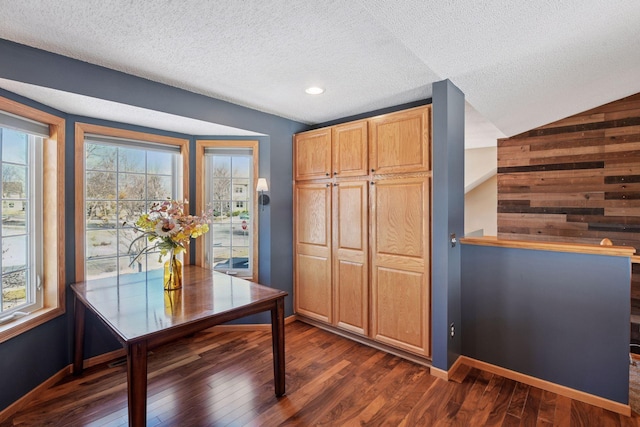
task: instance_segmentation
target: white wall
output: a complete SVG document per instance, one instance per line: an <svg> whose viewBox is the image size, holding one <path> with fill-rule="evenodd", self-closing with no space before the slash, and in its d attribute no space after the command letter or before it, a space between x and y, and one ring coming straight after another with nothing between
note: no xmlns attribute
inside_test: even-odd
<svg viewBox="0 0 640 427"><path fill-rule="evenodd" d="M488 147L487 148L469 149L465 150L465 234L482 229L484 235L497 236L497 147Z"/></svg>
<svg viewBox="0 0 640 427"><path fill-rule="evenodd" d="M465 234L476 231L480 229L484 230L484 235L497 236L497 176L495 175L469 192L465 194Z"/></svg>

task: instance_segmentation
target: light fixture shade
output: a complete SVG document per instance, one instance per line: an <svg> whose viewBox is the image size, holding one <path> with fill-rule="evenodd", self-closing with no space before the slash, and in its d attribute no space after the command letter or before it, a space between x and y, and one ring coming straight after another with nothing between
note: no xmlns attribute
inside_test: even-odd
<svg viewBox="0 0 640 427"><path fill-rule="evenodd" d="M256 192L257 191L268 191L268 185L266 179L267 178L259 178L257 182Z"/></svg>

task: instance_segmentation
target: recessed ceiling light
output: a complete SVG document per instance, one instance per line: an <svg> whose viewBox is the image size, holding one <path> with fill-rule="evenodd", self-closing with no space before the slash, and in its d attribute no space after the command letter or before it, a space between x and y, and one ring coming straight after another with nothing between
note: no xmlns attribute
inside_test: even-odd
<svg viewBox="0 0 640 427"><path fill-rule="evenodd" d="M324 89L316 86L314 86L307 88L305 91L307 94L316 95L322 94L324 91Z"/></svg>

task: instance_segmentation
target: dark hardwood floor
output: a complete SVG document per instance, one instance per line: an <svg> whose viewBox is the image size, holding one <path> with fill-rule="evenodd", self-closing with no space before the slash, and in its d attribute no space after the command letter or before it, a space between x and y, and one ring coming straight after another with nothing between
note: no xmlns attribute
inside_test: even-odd
<svg viewBox="0 0 640 427"><path fill-rule="evenodd" d="M467 367L458 370L453 381L446 382L430 375L428 369L299 322L286 326L287 395L279 400L274 395L270 332L219 332L210 330L155 350L149 357L148 426L361 426L440 426L640 426L640 416L626 417L495 375ZM0 425L39 426L127 426L126 366L109 367L101 365L86 370L81 377L69 377L46 392L39 400Z"/></svg>

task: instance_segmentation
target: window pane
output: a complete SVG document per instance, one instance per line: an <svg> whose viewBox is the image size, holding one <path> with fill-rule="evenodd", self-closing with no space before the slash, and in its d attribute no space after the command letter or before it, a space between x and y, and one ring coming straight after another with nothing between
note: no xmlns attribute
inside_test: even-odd
<svg viewBox="0 0 640 427"><path fill-rule="evenodd" d="M253 245L253 236L251 214L251 203L253 196L253 157L249 155L218 155L214 154L208 158L206 175L208 179L208 198L207 203L212 207L214 215L212 224L207 257L212 260L214 268L222 271L233 270L251 274L251 252Z"/></svg>
<svg viewBox="0 0 640 427"><path fill-rule="evenodd" d="M252 168L252 158L245 156L240 156L236 157L233 157L233 174L234 178L250 178L250 172Z"/></svg>
<svg viewBox="0 0 640 427"><path fill-rule="evenodd" d="M2 242L2 273L6 273L8 272L27 268L27 256L28 252L27 241L27 236L15 236L4 238Z"/></svg>
<svg viewBox="0 0 640 427"><path fill-rule="evenodd" d="M26 220L27 202L20 200L2 201L2 236L8 236L27 233Z"/></svg>
<svg viewBox="0 0 640 427"><path fill-rule="evenodd" d="M93 278L106 277L113 276L117 269L117 258L108 258L106 259L98 259L92 260L90 259L86 261L85 266L86 271L85 274L88 277Z"/></svg>
<svg viewBox="0 0 640 427"><path fill-rule="evenodd" d="M86 255L89 259L98 257L113 256L117 255L117 251L116 230L94 230L88 229L86 232Z"/></svg>
<svg viewBox="0 0 640 427"><path fill-rule="evenodd" d="M230 177L231 173L231 157L225 156L213 156L213 169L211 174L214 179L222 177Z"/></svg>
<svg viewBox="0 0 640 427"><path fill-rule="evenodd" d="M122 226L122 223L126 221L127 222L126 226L132 227L135 222L139 216L147 211L146 204L147 203L143 200L139 201L123 201L118 204L118 213L119 217L118 226Z"/></svg>
<svg viewBox="0 0 640 427"><path fill-rule="evenodd" d="M115 147L89 143L85 144L86 160L86 170L91 170L116 171L116 162L117 148Z"/></svg>
<svg viewBox="0 0 640 427"><path fill-rule="evenodd" d="M19 306L23 304L27 303L27 289L26 270L10 273L2 276L2 312Z"/></svg>
<svg viewBox="0 0 640 427"><path fill-rule="evenodd" d="M148 193L147 198L155 200L166 200L171 198L173 182L173 178L170 176L152 175L148 175L147 179Z"/></svg>
<svg viewBox="0 0 640 427"><path fill-rule="evenodd" d="M147 238L136 240L140 233L135 233L133 227L140 215L147 213L153 201L164 201L178 197L174 192L177 187L174 165L178 164L178 154L137 147L130 147L102 145L87 143L87 152L95 159L86 166L95 166L98 170L86 170L85 175L87 184L85 205L87 213L86 279L112 276L141 271L163 267L157 260L158 254L144 255L130 265L135 258L147 245ZM149 170L157 172L150 176Z"/></svg>
<svg viewBox="0 0 640 427"><path fill-rule="evenodd" d="M42 169L42 160L39 155L38 144L42 144L42 138L33 136L23 132L0 128L0 171L2 175L2 202L0 209L2 215L1 242L2 257L0 263L2 275L0 288L2 292L0 303L0 313L5 316L7 310L38 309L41 302L37 297L34 278L38 276L36 257L39 253L29 246L33 240L37 247L41 246L42 231L38 229L38 222L31 223L30 207L34 205L37 197L41 197L38 175Z"/></svg>
<svg viewBox="0 0 640 427"><path fill-rule="evenodd" d="M124 172L132 172L145 173L145 151L140 149L132 149L128 148L118 147L118 158L119 163L118 167L119 171Z"/></svg>
<svg viewBox="0 0 640 427"><path fill-rule="evenodd" d="M27 168L28 167L3 163L2 168L2 195L3 199L10 199L25 198L28 190L27 172Z"/></svg>
<svg viewBox="0 0 640 427"><path fill-rule="evenodd" d="M214 247L213 252L213 263L216 268L225 269L223 268L229 269L230 248L222 248Z"/></svg>
<svg viewBox="0 0 640 427"><path fill-rule="evenodd" d="M87 223L87 229L103 228L115 228L117 223L116 216L116 210L117 204L113 201L108 201L99 200L95 201L86 201Z"/></svg>
<svg viewBox="0 0 640 427"><path fill-rule="evenodd" d="M28 134L10 129L4 128L2 130L2 161L7 162L16 163L24 165L27 163L28 138Z"/></svg>
<svg viewBox="0 0 640 427"><path fill-rule="evenodd" d="M248 201L250 196L249 187L249 180L245 178L233 179L233 186L234 190L233 195L233 200L239 201Z"/></svg>
<svg viewBox="0 0 640 427"><path fill-rule="evenodd" d="M145 174L124 174L120 173L118 176L118 199L143 200L145 197Z"/></svg>
<svg viewBox="0 0 640 427"><path fill-rule="evenodd" d="M168 175L172 174L172 163L173 155L170 153L166 153L158 151L152 151L150 150L147 155L147 173L152 174L163 174Z"/></svg>
<svg viewBox="0 0 640 427"><path fill-rule="evenodd" d="M240 246L249 246L250 238L250 230L249 224L247 221L246 224L234 223L233 229L233 233L232 242L233 247Z"/></svg>
<svg viewBox="0 0 640 427"><path fill-rule="evenodd" d="M114 200L116 197L116 174L108 172L87 172L86 177L86 195L87 199L101 199Z"/></svg>
<svg viewBox="0 0 640 427"><path fill-rule="evenodd" d="M216 178L212 180L213 201L220 201L231 200L231 178Z"/></svg>
<svg viewBox="0 0 640 427"><path fill-rule="evenodd" d="M135 257L148 246L148 239L141 233L136 231L132 228L123 228L118 231L119 239L119 254L129 256L131 259L127 263L132 262Z"/></svg>

